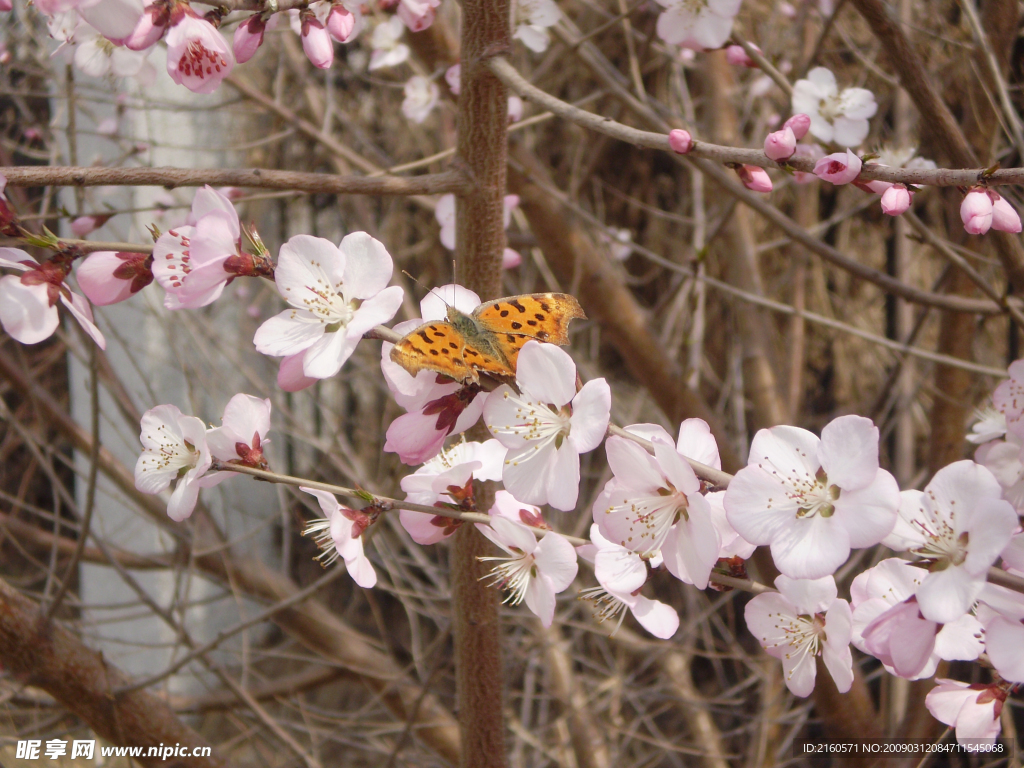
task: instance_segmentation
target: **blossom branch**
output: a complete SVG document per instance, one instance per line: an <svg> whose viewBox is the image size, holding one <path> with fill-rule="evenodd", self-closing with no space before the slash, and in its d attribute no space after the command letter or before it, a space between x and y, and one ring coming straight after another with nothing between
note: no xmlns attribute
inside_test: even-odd
<svg viewBox="0 0 1024 768"><path fill-rule="evenodd" d="M665 151L671 151L667 135L641 130L572 106L532 85L502 56L487 60L487 66L519 96L533 102L556 115L586 128L635 145ZM869 164L864 165L860 175L861 180L876 180L922 186L968 186L976 184L997 185L1024 184L1024 168L1001 169L990 172L985 168L965 169L907 169ZM791 169L809 173L813 172L815 160L794 157L781 164L767 158L762 150L725 146L695 140L688 155L725 164L744 164L767 168L787 167Z"/></svg>
<svg viewBox="0 0 1024 768"><path fill-rule="evenodd" d="M412 177L379 176L374 178L260 169L188 169L168 167L144 168L65 167L21 166L4 168L3 172L10 186L36 187L43 186L66 186L75 187L116 185L177 187L226 186L298 190L315 193L389 196L438 194L462 192L468 187L465 178L458 170Z"/></svg>

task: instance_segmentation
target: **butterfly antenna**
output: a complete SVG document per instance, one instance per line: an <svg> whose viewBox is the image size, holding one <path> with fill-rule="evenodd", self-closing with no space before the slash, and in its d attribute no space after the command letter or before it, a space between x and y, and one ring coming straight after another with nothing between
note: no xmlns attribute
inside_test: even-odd
<svg viewBox="0 0 1024 768"><path fill-rule="evenodd" d="M454 306L446 300L436 288L428 288L424 284L414 277L407 271L403 269L402 273L419 286L429 293L433 293L438 296L447 307L451 307Z"/></svg>

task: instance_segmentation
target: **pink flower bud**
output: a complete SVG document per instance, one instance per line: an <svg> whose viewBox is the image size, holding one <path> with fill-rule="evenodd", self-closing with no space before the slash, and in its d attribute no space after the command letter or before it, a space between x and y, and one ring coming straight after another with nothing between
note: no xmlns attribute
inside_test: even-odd
<svg viewBox="0 0 1024 768"><path fill-rule="evenodd" d="M1016 211L1005 199L993 192L989 192L990 196L994 195L996 199L993 202L993 214L991 227L996 230L1014 233L1020 233L1022 229L1021 219Z"/></svg>
<svg viewBox="0 0 1024 768"><path fill-rule="evenodd" d="M167 4L154 4L146 7L143 13L132 32L125 41L125 46L131 50L140 51L149 48L161 39L171 18Z"/></svg>
<svg viewBox="0 0 1024 768"><path fill-rule="evenodd" d="M522 119L524 105L520 97L513 94L509 96L508 109L508 119L510 124L517 122Z"/></svg>
<svg viewBox="0 0 1024 768"><path fill-rule="evenodd" d="M0 0L0 12L11 11L13 7L12 0Z"/></svg>
<svg viewBox="0 0 1024 768"><path fill-rule="evenodd" d="M758 68L758 65L752 60L741 45L731 45L726 48L726 59L729 64L737 66L743 66L749 68ZM760 52L759 48L756 49Z"/></svg>
<svg viewBox="0 0 1024 768"><path fill-rule="evenodd" d="M976 187L966 195L960 207L960 214L966 232L970 234L985 234L992 226L994 210L992 201L986 191Z"/></svg>
<svg viewBox="0 0 1024 768"><path fill-rule="evenodd" d="M452 94L458 96L460 91L460 75L461 69L460 64L456 63L447 69L444 76L447 83Z"/></svg>
<svg viewBox="0 0 1024 768"><path fill-rule="evenodd" d="M777 161L783 161L791 157L796 152L796 137L792 129L787 126L782 129L769 134L766 138L764 144L764 152L771 159Z"/></svg>
<svg viewBox="0 0 1024 768"><path fill-rule="evenodd" d="M327 18L326 27L329 33L333 39L341 43L345 43L349 41L352 36L356 26L356 17L341 4L336 4L332 6Z"/></svg>
<svg viewBox="0 0 1024 768"><path fill-rule="evenodd" d="M77 238L82 238L94 231L108 221L110 216L82 216L73 220L70 225L70 228Z"/></svg>
<svg viewBox="0 0 1024 768"><path fill-rule="evenodd" d="M820 178L836 185L841 185L849 183L856 179L860 173L862 166L861 159L848 148L845 153L834 153L819 160L814 167L814 174Z"/></svg>
<svg viewBox="0 0 1024 768"><path fill-rule="evenodd" d="M681 154L687 154L693 149L693 142L690 132L679 129L674 129L669 132L668 139L671 149L675 152Z"/></svg>
<svg viewBox="0 0 1024 768"><path fill-rule="evenodd" d="M76 278L82 291L93 304L103 306L126 300L153 281L152 266L152 256L139 253L94 252L83 261L76 271Z"/></svg>
<svg viewBox="0 0 1024 768"><path fill-rule="evenodd" d="M266 24L258 12L242 23L236 28L233 41L233 52L237 63L243 63L251 59L263 42Z"/></svg>
<svg viewBox="0 0 1024 768"><path fill-rule="evenodd" d="M301 38L304 52L311 63L316 67L322 69L330 68L333 62L334 54L333 42L330 35L312 12L305 10L300 13L301 23Z"/></svg>
<svg viewBox="0 0 1024 768"><path fill-rule="evenodd" d="M811 120L809 116L801 112L790 117L783 125L784 128L790 128L793 132L796 139L799 140L803 138L809 130L811 124Z"/></svg>
<svg viewBox="0 0 1024 768"><path fill-rule="evenodd" d="M910 208L914 194L902 184L893 184L881 195L881 207L884 214L892 216L898 216L905 212Z"/></svg>
<svg viewBox="0 0 1024 768"><path fill-rule="evenodd" d="M859 182L855 182L856 186L867 192L881 195L894 185L890 182L888 182L877 180L871 180L873 181Z"/></svg>
<svg viewBox="0 0 1024 768"><path fill-rule="evenodd" d="M520 265L522 261L521 255L515 250L506 247L504 250L502 260L502 269L508 269L516 267Z"/></svg>
<svg viewBox="0 0 1024 768"><path fill-rule="evenodd" d="M744 186L756 192L767 193L772 191L773 187L772 183L766 171L760 167L748 165L740 165L736 170Z"/></svg>

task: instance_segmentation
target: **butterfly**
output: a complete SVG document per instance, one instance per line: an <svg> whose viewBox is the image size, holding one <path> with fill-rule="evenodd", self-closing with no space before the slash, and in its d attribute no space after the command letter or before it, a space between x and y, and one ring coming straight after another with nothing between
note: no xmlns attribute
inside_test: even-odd
<svg viewBox="0 0 1024 768"><path fill-rule="evenodd" d="M586 317L577 300L569 294L540 293L508 297L484 302L468 315L449 304L446 321L434 321L423 324L397 342L390 354L392 360L413 375L423 369L435 371L460 382L478 382L481 371L499 378L511 378L515 376L518 353L522 346L531 339L561 345L568 344L567 326L572 319Z"/></svg>

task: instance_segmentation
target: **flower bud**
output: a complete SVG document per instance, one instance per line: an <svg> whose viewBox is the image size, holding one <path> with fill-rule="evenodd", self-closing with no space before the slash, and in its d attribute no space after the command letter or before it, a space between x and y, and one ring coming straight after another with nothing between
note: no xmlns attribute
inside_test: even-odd
<svg viewBox="0 0 1024 768"><path fill-rule="evenodd" d="M153 281L152 256L140 253L101 252L91 253L81 264L76 271L76 278L82 291L94 305L103 306L126 300Z"/></svg>
<svg viewBox="0 0 1024 768"><path fill-rule="evenodd" d="M233 52L237 63L243 63L251 59L263 41L266 24L258 12L242 23L236 28L233 41Z"/></svg>
<svg viewBox="0 0 1024 768"><path fill-rule="evenodd" d="M678 154L687 154L692 150L693 142L691 135L687 130L675 129L668 133L668 139L671 149Z"/></svg>
<svg viewBox="0 0 1024 768"><path fill-rule="evenodd" d="M993 205L992 229L1013 233L1020 233L1022 230L1021 220L1018 214L1005 198L1000 197L995 192L989 192L990 196L995 195L995 199Z"/></svg>
<svg viewBox="0 0 1024 768"><path fill-rule="evenodd" d="M966 231L970 234L985 234L992 226L994 210L992 201L985 189L975 188L966 195L960 207L960 215Z"/></svg>
<svg viewBox="0 0 1024 768"><path fill-rule="evenodd" d="M845 153L834 153L819 160L815 165L814 174L820 178L836 185L841 185L849 183L856 179L860 173L862 166L861 159L848 148Z"/></svg>
<svg viewBox="0 0 1024 768"><path fill-rule="evenodd" d="M326 24L326 28L333 39L341 43L345 43L349 41L356 27L356 17L341 4L334 4L328 14Z"/></svg>
<svg viewBox="0 0 1024 768"><path fill-rule="evenodd" d="M803 138L809 130L811 124L811 120L809 116L803 113L799 113L792 116L784 123L783 128L790 128L793 132L796 139L799 140Z"/></svg>
<svg viewBox="0 0 1024 768"><path fill-rule="evenodd" d="M773 187L772 183L766 171L760 167L749 165L741 165L736 170L744 186L756 192L767 193L772 191Z"/></svg>
<svg viewBox="0 0 1024 768"><path fill-rule="evenodd" d="M160 40L165 32L170 19L169 9L166 4L161 3L147 6L132 32L125 41L125 47L131 50L140 51L147 49Z"/></svg>
<svg viewBox="0 0 1024 768"><path fill-rule="evenodd" d="M742 46L738 45L731 45L726 48L726 59L729 64L736 66L743 66L749 68L758 68L758 65L750 57Z"/></svg>
<svg viewBox="0 0 1024 768"><path fill-rule="evenodd" d="M902 184L893 184L881 195L881 207L884 214L892 216L898 216L905 212L910 208L914 193Z"/></svg>
<svg viewBox="0 0 1024 768"><path fill-rule="evenodd" d="M458 96L460 91L460 75L461 69L460 64L456 63L449 67L446 71L444 76L450 90L453 95Z"/></svg>
<svg viewBox="0 0 1024 768"><path fill-rule="evenodd" d="M311 63L317 68L326 69L332 65L334 56L333 42L328 32L312 12L305 10L300 13L301 23L301 38L304 52Z"/></svg>
<svg viewBox="0 0 1024 768"><path fill-rule="evenodd" d="M791 157L796 152L796 137L792 129L788 127L784 127L783 129L769 134L766 138L764 144L764 152L771 159L777 161L783 161Z"/></svg>
<svg viewBox="0 0 1024 768"><path fill-rule="evenodd" d="M510 124L517 122L522 119L524 105L520 97L513 94L509 96L508 107L508 119Z"/></svg>

